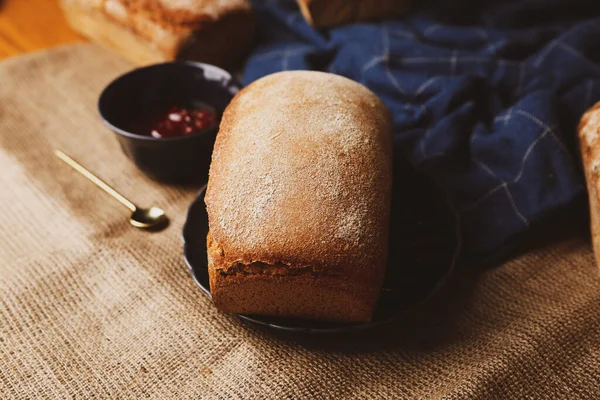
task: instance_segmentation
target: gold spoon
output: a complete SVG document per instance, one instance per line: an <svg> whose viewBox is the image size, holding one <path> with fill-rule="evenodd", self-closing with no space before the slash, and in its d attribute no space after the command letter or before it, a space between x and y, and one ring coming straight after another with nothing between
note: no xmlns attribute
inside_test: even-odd
<svg viewBox="0 0 600 400"><path fill-rule="evenodd" d="M131 211L130 223L135 227L143 229L156 229L166 227L168 218L162 209L155 207L147 209L140 208L120 194L111 187L63 152L59 150L55 150L55 155L113 197L126 207Z"/></svg>

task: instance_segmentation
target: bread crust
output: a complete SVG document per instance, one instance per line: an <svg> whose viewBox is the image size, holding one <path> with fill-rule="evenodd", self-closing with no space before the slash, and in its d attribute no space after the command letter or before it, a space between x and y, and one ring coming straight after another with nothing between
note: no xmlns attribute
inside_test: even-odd
<svg viewBox="0 0 600 400"><path fill-rule="evenodd" d="M255 22L251 7L247 0L177 0L173 1L159 0L61 0L61 4L69 21L75 30L99 42L120 52L126 57L137 63L158 62L182 58L210 63L225 67L232 67L248 52L252 42ZM120 44L124 41L128 42L126 48ZM83 18L87 23L79 22Z"/></svg>
<svg viewBox="0 0 600 400"><path fill-rule="evenodd" d="M583 115L578 127L578 132L580 148L586 180L589 200L592 240L597 266L600 266L600 165L600 102L598 102Z"/></svg>
<svg viewBox="0 0 600 400"><path fill-rule="evenodd" d="M399 16L404 14L408 11L410 2L409 0L380 0L376 1L370 0L297 0L301 12L308 23L316 27L320 28L355 22L366 21L379 18L390 18Z"/></svg>
<svg viewBox="0 0 600 400"><path fill-rule="evenodd" d="M260 79L238 93L224 113L214 149L205 200L209 219L208 255L212 297L217 307L228 312L294 316L343 321L364 321L370 318L380 291L386 264L391 200L392 166L392 126L390 113L382 102L364 86L341 76L313 71L286 71Z"/></svg>

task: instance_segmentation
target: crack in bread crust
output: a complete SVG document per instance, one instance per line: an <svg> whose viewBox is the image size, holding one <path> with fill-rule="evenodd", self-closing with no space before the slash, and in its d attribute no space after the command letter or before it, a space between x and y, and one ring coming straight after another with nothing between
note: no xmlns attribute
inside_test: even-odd
<svg viewBox="0 0 600 400"><path fill-rule="evenodd" d="M341 277L340 274L322 272L310 266L298 267L291 267L284 263L271 264L257 261L248 264L240 262L235 263L225 268L216 268L216 271L222 276L234 276L239 275L243 276L252 275L275 276L289 276L310 275L316 278L319 277Z"/></svg>
<svg viewBox="0 0 600 400"><path fill-rule="evenodd" d="M253 260L246 262L241 260L237 260L227 265L222 265L226 258L224 249L220 244L215 241L210 232L207 234L207 246L209 250L209 262L221 276L244 276L253 275L276 276L289 276L310 275L314 277L332 277L341 278L342 274L326 271L321 267L317 267L308 265L304 266L293 266L289 263L283 261L272 263L262 260Z"/></svg>

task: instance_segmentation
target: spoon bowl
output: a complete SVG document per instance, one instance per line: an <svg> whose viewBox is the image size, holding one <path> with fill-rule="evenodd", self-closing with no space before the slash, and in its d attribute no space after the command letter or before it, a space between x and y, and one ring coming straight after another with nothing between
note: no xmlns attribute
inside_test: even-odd
<svg viewBox="0 0 600 400"><path fill-rule="evenodd" d="M161 208L156 207L152 207L148 209L140 208L136 208L132 213L130 219L130 223L135 227L143 229L151 229L161 227L165 225L169 221L165 213Z"/></svg>

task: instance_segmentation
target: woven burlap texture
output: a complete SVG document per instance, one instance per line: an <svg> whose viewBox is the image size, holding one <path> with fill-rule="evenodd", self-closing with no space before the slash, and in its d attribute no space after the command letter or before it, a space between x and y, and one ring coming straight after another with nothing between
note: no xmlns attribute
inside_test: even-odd
<svg viewBox="0 0 600 400"><path fill-rule="evenodd" d="M113 78L133 67L113 54L93 45L76 45L5 61L0 68L0 399L71 398L333 399L523 399L598 398L600 394L600 285L588 239L578 238L533 251L505 265L479 273L459 273L433 300L397 324L367 333L341 338L289 336L264 331L216 311L191 278L182 258L181 230L187 208L198 189L162 185L147 179L122 153L113 134L100 123L95 107L100 90ZM53 148L61 148L143 206L156 205L165 209L173 220L168 229L157 234L136 230L127 223L127 210L53 156Z"/></svg>

